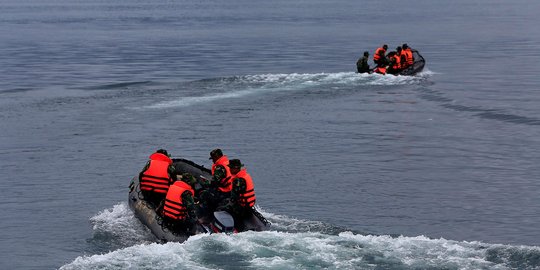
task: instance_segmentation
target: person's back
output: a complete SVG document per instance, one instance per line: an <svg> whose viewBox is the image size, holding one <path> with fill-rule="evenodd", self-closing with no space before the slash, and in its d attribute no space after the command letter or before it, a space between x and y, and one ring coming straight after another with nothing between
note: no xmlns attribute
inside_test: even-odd
<svg viewBox="0 0 540 270"><path fill-rule="evenodd" d="M397 75L401 69L401 57L400 52L401 54L401 50L399 50L399 53L394 51L390 52L388 56L388 57L390 60L390 64L388 70L387 68L387 73L395 75Z"/></svg>
<svg viewBox="0 0 540 270"><path fill-rule="evenodd" d="M166 150L160 149L149 156L149 160L139 175L140 186L141 192L144 197L144 200L148 202L155 207L164 199L170 184L173 180L177 180L174 174L174 167L172 166L172 162Z"/></svg>
<svg viewBox="0 0 540 270"><path fill-rule="evenodd" d="M357 66L357 72L360 73L368 73L371 71L368 62L369 57L369 53L366 51L365 53L364 51L363 57L362 57L358 60L356 64Z"/></svg>
<svg viewBox="0 0 540 270"><path fill-rule="evenodd" d="M412 51L409 46L406 43L402 45L402 51L405 57L404 62L406 67L412 66L414 63L414 59Z"/></svg>
<svg viewBox="0 0 540 270"><path fill-rule="evenodd" d="M406 59L407 61L407 53L406 51L402 49L399 54L400 58L400 69L402 70L408 67L409 65L408 66Z"/></svg>
<svg viewBox="0 0 540 270"><path fill-rule="evenodd" d="M178 180L171 185L167 193L162 210L162 215L165 226L175 233L190 233L197 219L195 202L194 201L194 196L195 192L193 186L196 182L195 178L189 174L185 173L182 177L183 180ZM183 182L187 181L191 183Z"/></svg>
<svg viewBox="0 0 540 270"><path fill-rule="evenodd" d="M201 202L201 206L205 212L212 212L215 210L219 203L226 199L230 196L231 186L231 174L229 166L229 160L227 156L222 153L221 149L215 149L210 152L210 158L213 162L211 171L212 175L212 179L208 185L206 185L200 196Z"/></svg>
<svg viewBox="0 0 540 270"><path fill-rule="evenodd" d="M229 203L223 208L232 215L235 220L235 224L238 224L238 229L242 230L241 226L243 226L241 220L254 212L253 208L255 205L256 199L253 180L241 163L239 159L230 160L230 165L232 177L232 188Z"/></svg>
<svg viewBox="0 0 540 270"><path fill-rule="evenodd" d="M256 200L253 181L249 173L247 173L246 169L242 169L241 171L234 176L234 179L232 184L233 186L231 193L231 201L237 205L237 206L243 210L250 209L255 205Z"/></svg>
<svg viewBox="0 0 540 270"><path fill-rule="evenodd" d="M387 64L387 60L385 55L388 47L385 43L382 47L378 48L377 49L374 54L373 59L374 63L379 66L381 65L385 65Z"/></svg>

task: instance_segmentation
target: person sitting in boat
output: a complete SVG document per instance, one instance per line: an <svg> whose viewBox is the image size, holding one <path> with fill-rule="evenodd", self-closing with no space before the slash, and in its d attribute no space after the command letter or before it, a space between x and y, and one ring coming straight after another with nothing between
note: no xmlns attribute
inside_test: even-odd
<svg viewBox="0 0 540 270"><path fill-rule="evenodd" d="M376 49L373 58L374 63L378 66L383 65L387 65L387 63L388 63L385 55L388 48L388 45L385 44L381 47Z"/></svg>
<svg viewBox="0 0 540 270"><path fill-rule="evenodd" d="M393 51L389 53L387 57L390 59L390 63L388 69L387 68L387 73L391 74L396 75L401 71L401 57L400 52L401 54L401 49L399 46L399 52Z"/></svg>
<svg viewBox="0 0 540 270"><path fill-rule="evenodd" d="M210 158L213 162L211 170L213 181L215 183L220 187L227 188L228 184L224 182L226 178L231 175L230 170L228 166L229 164L229 160L227 156L223 154L221 149L217 148L210 152Z"/></svg>
<svg viewBox="0 0 540 270"><path fill-rule="evenodd" d="M404 57L404 62L403 69L408 68L408 67L413 65L414 61L414 59L412 51L406 43L405 42L402 46L402 54Z"/></svg>
<svg viewBox="0 0 540 270"><path fill-rule="evenodd" d="M140 186L141 192L144 197L144 200L149 203L154 207L158 206L165 197L170 184L176 180L176 176L174 172L175 168L172 164L173 163L167 151L163 149L159 149L149 157L149 160L139 175Z"/></svg>
<svg viewBox="0 0 540 270"><path fill-rule="evenodd" d="M231 175L232 183L231 194L226 205L219 208L228 212L234 217L237 229L242 230L242 222L238 222L245 217L252 214L254 211L253 207L255 206L256 199L253 181L251 177L248 173L239 159L230 159L229 165L232 176Z"/></svg>
<svg viewBox="0 0 540 270"><path fill-rule="evenodd" d="M205 185L205 189L201 193L201 207L208 211L213 212L216 208L218 204L222 201L226 199L230 196L231 188L231 180L230 178L231 174L229 166L228 168L229 162L228 156L224 155L221 149L217 148L210 152L210 158L213 162L211 170L212 175L212 179L209 184Z"/></svg>
<svg viewBox="0 0 540 270"><path fill-rule="evenodd" d="M196 177L188 173L184 173L181 177L181 180L175 181L169 188L166 195L165 200L161 207L159 208L163 218L163 224L174 233L186 233L191 234L197 219L194 197L195 193L194 188L197 183Z"/></svg>
<svg viewBox="0 0 540 270"><path fill-rule="evenodd" d="M369 64L368 65L369 54L366 50L363 54L363 57L362 57L358 60L356 64L358 73L371 73L371 70Z"/></svg>

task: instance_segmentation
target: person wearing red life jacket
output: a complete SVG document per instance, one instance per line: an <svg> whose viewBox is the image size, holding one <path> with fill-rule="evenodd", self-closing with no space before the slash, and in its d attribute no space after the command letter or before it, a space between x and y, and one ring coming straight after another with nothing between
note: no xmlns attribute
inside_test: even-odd
<svg viewBox="0 0 540 270"><path fill-rule="evenodd" d="M188 173L183 173L181 180L175 181L169 188L162 206L159 211L162 215L164 225L170 230L175 233L191 233L194 229L197 218L196 211L196 206L194 200L194 196L195 192L194 188L197 183L196 177Z"/></svg>
<svg viewBox="0 0 540 270"><path fill-rule="evenodd" d="M393 51L388 54L388 58L390 59L390 64L388 70L387 68L387 73L395 75L399 75L398 74L401 70L401 47L397 47L397 51Z"/></svg>
<svg viewBox="0 0 540 270"><path fill-rule="evenodd" d="M404 68L406 68L413 65L414 63L414 59L412 51L406 43L402 45L402 54L404 54L405 58L405 63Z"/></svg>
<svg viewBox="0 0 540 270"><path fill-rule="evenodd" d="M385 65L387 64L387 60L385 55L388 48L388 45L385 44L381 47L376 49L375 54L374 52L373 59L374 63L378 66Z"/></svg>
<svg viewBox="0 0 540 270"><path fill-rule="evenodd" d="M176 180L175 169L169 155L165 149L159 149L149 157L149 160L139 175L140 186L141 192L144 197L144 200L149 203L154 207L158 206L165 197L170 184Z"/></svg>
<svg viewBox="0 0 540 270"><path fill-rule="evenodd" d="M229 160L227 156L223 154L221 149L217 148L210 152L210 158L213 162L211 171L212 173L213 181L218 187L221 192L231 192L231 184L228 180L229 176L231 176L230 170L228 166L229 164Z"/></svg>
<svg viewBox="0 0 540 270"><path fill-rule="evenodd" d="M253 213L256 199L253 180L249 174L243 166L243 165L239 159L230 159L229 165L232 176L232 186L231 195L227 205L221 208L230 213L235 220L235 226L242 231L243 222L240 221L245 217Z"/></svg>
<svg viewBox="0 0 540 270"><path fill-rule="evenodd" d="M230 195L232 184L231 174L229 166L229 160L227 156L223 154L222 149L216 148L210 152L210 158L213 162L211 170L212 176L212 180L204 186L204 188L200 195L201 203L201 208L205 211L213 212L215 210L219 203L227 199Z"/></svg>

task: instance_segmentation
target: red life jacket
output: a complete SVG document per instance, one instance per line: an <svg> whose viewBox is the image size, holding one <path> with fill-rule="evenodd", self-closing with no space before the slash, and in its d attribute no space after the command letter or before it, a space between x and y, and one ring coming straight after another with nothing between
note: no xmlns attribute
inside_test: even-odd
<svg viewBox="0 0 540 270"><path fill-rule="evenodd" d="M147 170L142 173L140 179L140 186L141 190L164 194L166 194L170 184L171 179L168 173L168 167L172 164L172 160L164 154L159 153L155 153L150 156L150 164Z"/></svg>
<svg viewBox="0 0 540 270"><path fill-rule="evenodd" d="M229 162L228 156L224 155L218 159L212 166L211 171L211 172L213 176L216 168L216 167L220 165L224 167L226 171L226 177L230 176L231 175L230 170L229 166L228 168Z"/></svg>
<svg viewBox="0 0 540 270"><path fill-rule="evenodd" d="M396 53L393 57L395 60L394 65L393 63L392 69L397 70L401 69L401 57L400 55Z"/></svg>
<svg viewBox="0 0 540 270"><path fill-rule="evenodd" d="M165 199L165 203L163 209L163 216L175 220L185 220L187 217L187 209L185 205L182 200L182 195L185 191L189 191L194 196L194 191L191 186L186 183L182 181L177 181L172 185L171 185L168 191Z"/></svg>
<svg viewBox="0 0 540 270"><path fill-rule="evenodd" d="M405 52L406 60L406 62L408 66L413 65L414 61L413 53L412 52L410 48L408 48L402 51Z"/></svg>
<svg viewBox="0 0 540 270"><path fill-rule="evenodd" d="M218 187L219 191L224 193L228 193L232 191L232 181L233 179L231 175L230 175L229 176L222 179L221 180ZM230 171L229 173L230 174Z"/></svg>
<svg viewBox="0 0 540 270"><path fill-rule="evenodd" d="M255 194L253 181L251 177L247 172L246 169L242 169L235 175L231 178L242 178L245 180L246 184L246 188L244 192L240 194L239 195L239 202L240 206L245 207L253 207L255 204L256 198Z"/></svg>
<svg viewBox="0 0 540 270"><path fill-rule="evenodd" d="M373 71L376 73L382 74L385 75L386 73L386 67L378 67Z"/></svg>
<svg viewBox="0 0 540 270"><path fill-rule="evenodd" d="M402 50L400 56L400 63L401 69L404 69L408 67L408 65L406 61L407 57L407 52L406 54L405 50Z"/></svg>
<svg viewBox="0 0 540 270"><path fill-rule="evenodd" d="M374 61L378 61L381 57L381 55L384 56L386 51L384 48L381 47L377 49L374 54L373 59Z"/></svg>
<svg viewBox="0 0 540 270"><path fill-rule="evenodd" d="M220 180L219 186L218 188L220 192L227 193L231 192L232 188L232 181L230 169L228 165L229 165L229 161L228 156L224 155L218 159L212 166L212 170L211 171L213 176L217 166L222 166L225 168L226 172L226 176Z"/></svg>

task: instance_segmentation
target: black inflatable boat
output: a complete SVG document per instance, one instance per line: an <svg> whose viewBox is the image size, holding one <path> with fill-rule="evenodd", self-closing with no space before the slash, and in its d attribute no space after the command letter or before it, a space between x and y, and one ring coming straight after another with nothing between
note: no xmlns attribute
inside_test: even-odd
<svg viewBox="0 0 540 270"><path fill-rule="evenodd" d="M128 201L129 206L135 214L136 217L162 242L183 242L193 234L223 232L228 233L246 231L250 230L255 231L269 230L270 224L259 212L255 210L252 215L241 221L244 224L235 224L231 215L227 212L221 211L205 214L199 211L198 222L190 229L190 233L180 233L169 230L163 223L162 219L156 212L153 206L146 202L140 190L139 177L137 175L131 180ZM211 174L210 170L189 160L181 159L172 159L176 174L189 173L196 177L200 183L202 178L207 179L211 179Z"/></svg>

